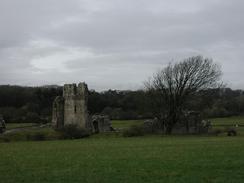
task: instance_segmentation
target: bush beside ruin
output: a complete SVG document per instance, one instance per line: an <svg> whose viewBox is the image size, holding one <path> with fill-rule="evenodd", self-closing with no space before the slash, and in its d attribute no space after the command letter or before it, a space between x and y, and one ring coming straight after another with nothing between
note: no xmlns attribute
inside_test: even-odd
<svg viewBox="0 0 244 183"><path fill-rule="evenodd" d="M53 130L49 128L45 128L41 129L32 129L17 131L9 133L3 134L0 137L0 142L8 142L25 141L35 141L52 140L56 140L61 139L61 133Z"/></svg>
<svg viewBox="0 0 244 183"><path fill-rule="evenodd" d="M31 133L26 135L27 140L36 141L43 141L47 139L47 135L45 133L41 132L37 132L35 133Z"/></svg>
<svg viewBox="0 0 244 183"><path fill-rule="evenodd" d="M237 130L233 128L228 128L230 129L226 129L227 135L228 136L237 136Z"/></svg>
<svg viewBox="0 0 244 183"><path fill-rule="evenodd" d="M124 130L122 134L124 137L128 137L143 136L144 134L144 130L143 126L138 125L134 125L129 128Z"/></svg>
<svg viewBox="0 0 244 183"><path fill-rule="evenodd" d="M238 134L236 129L234 128L228 128L224 129L218 128L214 128L216 129L212 129L209 133L209 135L219 136L220 135L234 136L238 136L236 135Z"/></svg>
<svg viewBox="0 0 244 183"><path fill-rule="evenodd" d="M61 138L64 139L78 139L90 136L91 132L86 129L82 128L79 128L77 125L73 124L68 124L70 125L65 125L62 129L58 130L61 132Z"/></svg>

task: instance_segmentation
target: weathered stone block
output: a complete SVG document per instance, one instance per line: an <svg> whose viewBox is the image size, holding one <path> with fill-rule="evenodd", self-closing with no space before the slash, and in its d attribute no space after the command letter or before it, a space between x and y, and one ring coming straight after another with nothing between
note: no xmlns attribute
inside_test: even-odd
<svg viewBox="0 0 244 183"><path fill-rule="evenodd" d="M52 126L57 129L62 128L64 125L64 101L63 97L59 96L57 97L56 97L53 103L52 122Z"/></svg>
<svg viewBox="0 0 244 183"><path fill-rule="evenodd" d="M56 98L53 104L53 110L52 123L53 127L58 129L62 128L66 125L74 124L75 125L81 128L87 129L95 133L102 132L111 131L111 124L109 119L108 116L95 115L95 116L90 117L88 113L88 88L86 84L84 83L79 83L78 86L75 84L65 84L63 88L63 94L62 98L61 96Z"/></svg>
<svg viewBox="0 0 244 183"><path fill-rule="evenodd" d="M57 128L61 128L69 124L74 124L81 128L91 129L91 126L89 118L87 106L88 100L88 89L86 84L84 83L79 83L79 85L73 84L65 84L63 88L63 97L57 97L54 102L53 107L53 117L52 122L54 127Z"/></svg>
<svg viewBox="0 0 244 183"><path fill-rule="evenodd" d="M109 117L105 115L93 115L92 118L92 130L94 133L105 132L111 131L111 123Z"/></svg>

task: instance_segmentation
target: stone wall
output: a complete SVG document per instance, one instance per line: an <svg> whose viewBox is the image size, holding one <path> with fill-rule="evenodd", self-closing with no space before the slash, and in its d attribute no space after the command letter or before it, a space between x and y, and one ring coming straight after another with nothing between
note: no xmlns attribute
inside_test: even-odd
<svg viewBox="0 0 244 183"><path fill-rule="evenodd" d="M109 119L108 116L96 115L90 117L88 113L88 88L86 84L84 83L79 83L78 86L75 84L65 84L63 88L63 96L56 97L53 104L52 126L57 129L60 129L67 125L73 124L78 126L78 127L87 129L95 133L102 132L111 131L112 127Z"/></svg>
<svg viewBox="0 0 244 183"><path fill-rule="evenodd" d="M53 103L52 120L52 126L55 128L62 128L64 125L64 98L60 96L56 97L56 98Z"/></svg>
<svg viewBox="0 0 244 183"><path fill-rule="evenodd" d="M111 122L108 116L104 115L93 115L92 118L92 131L95 133L103 132L107 132L112 130L111 123Z"/></svg>
<svg viewBox="0 0 244 183"><path fill-rule="evenodd" d="M211 127L211 122L207 120L208 121L203 120L200 114L200 112L192 111L187 111L189 112L185 112L183 116L181 117L180 122L177 123L173 126L171 134L201 134L208 133L208 132ZM161 122L156 118L154 119L148 120L144 121L144 122L143 126L145 131L149 133L153 133L157 132L166 133L166 129L162 120Z"/></svg>
<svg viewBox="0 0 244 183"><path fill-rule="evenodd" d="M66 125L72 124L76 125L81 128L91 129L92 128L91 124L91 120L89 118L87 106L88 100L88 89L86 84L84 83L79 83L78 86L75 84L65 84L63 88L63 97L57 97L54 102L53 106L53 110L52 123L54 128L61 128Z"/></svg>

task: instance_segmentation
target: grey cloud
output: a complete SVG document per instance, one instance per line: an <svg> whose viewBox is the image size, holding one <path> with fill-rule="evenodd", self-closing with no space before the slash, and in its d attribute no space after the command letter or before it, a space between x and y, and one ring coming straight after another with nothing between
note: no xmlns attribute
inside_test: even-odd
<svg viewBox="0 0 244 183"><path fill-rule="evenodd" d="M0 5L0 20L1 24L0 35L0 84L22 84L27 85L56 84L62 84L66 82L76 82L84 80L93 88L101 90L110 88L125 89L134 89L142 87L142 82L159 68L172 61L176 61L186 57L199 54L212 58L223 66L224 78L233 88L244 88L244 82L239 81L244 69L243 57L244 39L243 33L244 25L242 20L244 3L242 0L231 1L227 0L188 0L184 1L172 0L157 0L153 1L143 0L139 1L119 0L72 0L68 1L60 0L41 1L37 0L1 0Z"/></svg>

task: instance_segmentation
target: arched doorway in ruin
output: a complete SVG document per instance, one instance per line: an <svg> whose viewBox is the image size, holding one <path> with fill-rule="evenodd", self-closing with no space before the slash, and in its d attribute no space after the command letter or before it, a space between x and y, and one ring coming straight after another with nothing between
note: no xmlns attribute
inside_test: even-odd
<svg viewBox="0 0 244 183"><path fill-rule="evenodd" d="M93 121L94 132L97 133L99 133L99 128L98 121L94 120L96 121Z"/></svg>

